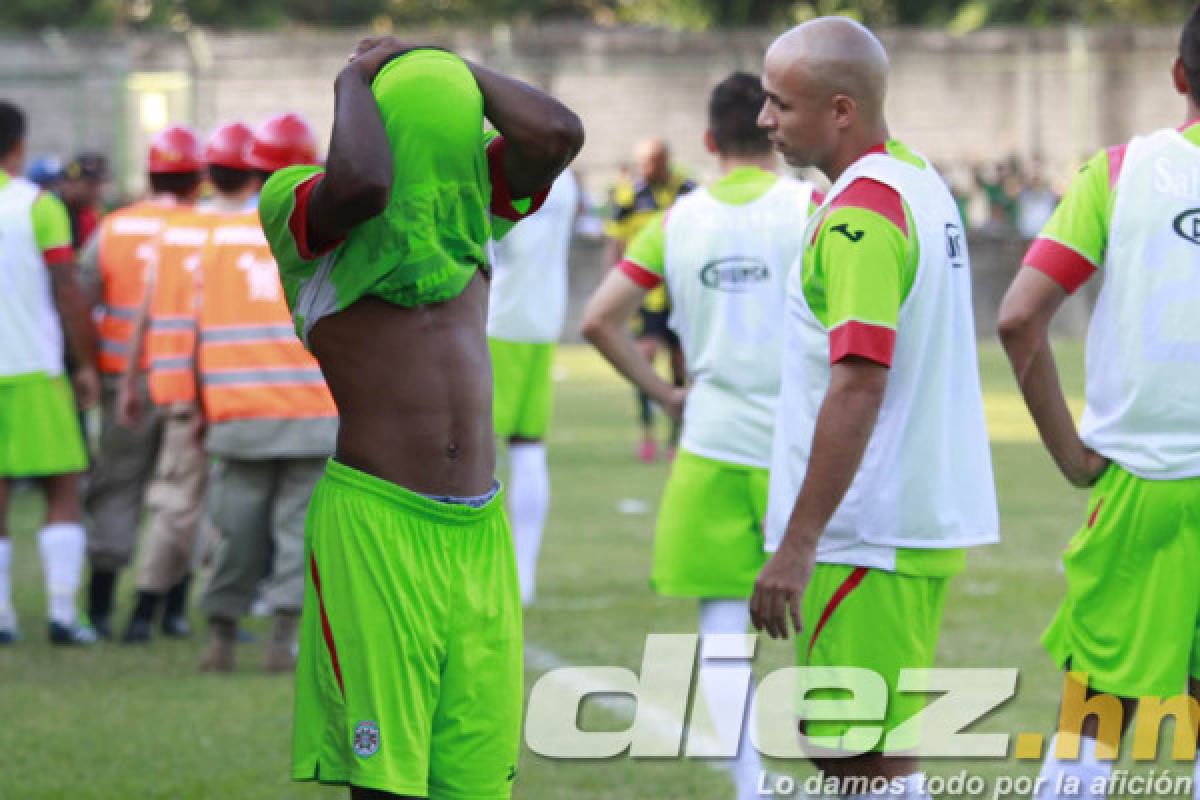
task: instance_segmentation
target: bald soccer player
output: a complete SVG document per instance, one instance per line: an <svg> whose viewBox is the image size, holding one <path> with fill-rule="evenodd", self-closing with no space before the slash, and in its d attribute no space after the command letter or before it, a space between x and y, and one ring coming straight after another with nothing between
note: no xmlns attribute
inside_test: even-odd
<svg viewBox="0 0 1200 800"><path fill-rule="evenodd" d="M755 626L783 638L792 619L800 666L865 668L881 675L889 685L883 735L871 751L844 759L822 750L809 753L826 774L842 778L841 794L848 797L927 797L915 758L903 753L917 742L889 734L926 704L921 694L895 692L900 670L933 666L949 577L965 569L965 548L997 540L997 510L977 364L968 259L955 201L929 161L891 138L882 112L889 62L882 46L867 29L843 17L815 19L780 36L766 53L763 84L768 98L758 120L791 165L818 167L834 184L805 231L805 250L789 277L781 393L774 437L765 535L772 556L758 576L750 607ZM800 705L801 726L823 746L846 753L841 738L853 723L807 721ZM879 776L892 780L887 793L873 794L866 785Z"/></svg>
<svg viewBox="0 0 1200 800"><path fill-rule="evenodd" d="M578 116L538 90L441 50L412 47L390 37L364 41L336 80L336 110L327 166L281 169L263 187L260 210L299 334L317 358L342 416L336 452L313 495L306 526L308 571L297 678L292 778L351 786L352 798L508 798L516 771L522 700L522 622L513 546L494 469L491 375L485 330L488 288L487 240L538 207L551 183L583 144ZM483 131L485 117L499 133Z"/></svg>

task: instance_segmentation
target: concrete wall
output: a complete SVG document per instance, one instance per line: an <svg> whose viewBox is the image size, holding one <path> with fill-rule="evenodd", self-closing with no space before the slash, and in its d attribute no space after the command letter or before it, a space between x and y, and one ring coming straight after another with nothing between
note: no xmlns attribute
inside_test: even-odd
<svg viewBox="0 0 1200 800"><path fill-rule="evenodd" d="M1065 175L1088 153L1140 131L1180 123L1185 107L1171 87L1168 72L1177 43L1174 29L990 30L962 37L917 30L884 31L881 35L894 63L887 110L893 134L942 164L955 165L1016 155L1042 156L1050 173ZM267 34L194 32L184 35L0 37L0 96L14 99L31 114L31 152L67 154L84 147L111 153L126 190L138 188L146 135L165 119L190 121L203 129L237 117L252 123L285 109L305 114L325 139L332 120L333 80L359 37L358 33L297 30ZM709 87L735 68L757 72L774 31L691 33L572 26L406 35L443 46L548 88L583 116L589 139L575 166L592 195L599 199L639 138L655 133L671 142L676 160L704 179L713 176L713 163L701 144ZM993 331L995 309L1025 246L1019 241L974 234L972 240L979 332ZM581 239L575 253L571 336L580 303L604 269L598 244ZM1082 302L1064 314L1064 332L1081 334L1088 306Z"/></svg>

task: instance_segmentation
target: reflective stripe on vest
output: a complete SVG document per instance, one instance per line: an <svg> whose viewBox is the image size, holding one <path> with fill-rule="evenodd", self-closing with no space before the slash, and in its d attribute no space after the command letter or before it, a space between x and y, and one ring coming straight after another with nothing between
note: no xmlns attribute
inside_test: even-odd
<svg viewBox="0 0 1200 800"><path fill-rule="evenodd" d="M198 367L202 382L202 398L208 419L216 423L243 419L336 417L337 411L315 360L297 339L275 265L254 212L226 217L214 224L210 248L201 269L202 301L199 306Z"/></svg>

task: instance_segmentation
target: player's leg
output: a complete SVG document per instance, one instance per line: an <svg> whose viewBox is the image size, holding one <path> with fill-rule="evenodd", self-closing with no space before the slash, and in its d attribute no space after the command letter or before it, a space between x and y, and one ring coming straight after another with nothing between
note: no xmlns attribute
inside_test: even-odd
<svg viewBox="0 0 1200 800"><path fill-rule="evenodd" d="M553 405L553 363L556 346L552 343L516 342L489 338L494 378L493 416L496 435L507 439L510 471L507 490L508 508L515 548L523 604L529 606L536 596L536 569L550 498L550 488L544 437L548 427Z"/></svg>
<svg viewBox="0 0 1200 800"><path fill-rule="evenodd" d="M257 586L268 567L271 535L271 499L275 490L276 469L273 462L223 459L212 468L210 479L210 507L213 521L221 535L211 574L202 596L201 606L208 620L208 644L200 663L201 670L230 671L234 668L234 652L237 619L247 613L253 601Z"/></svg>
<svg viewBox="0 0 1200 800"><path fill-rule="evenodd" d="M699 630L701 637L701 661L697 687L715 724L718 741L727 752L735 747L736 756L728 763L737 800L751 800L760 796L758 789L762 767L758 753L752 743L748 713L754 693L753 664L753 648L747 651L744 658L734 658L724 635L745 636L749 631L749 615L748 600L744 598L701 598L699 613ZM733 724L733 720L741 720L740 730ZM692 730L697 729L694 718Z"/></svg>
<svg viewBox="0 0 1200 800"><path fill-rule="evenodd" d="M456 535L466 530L448 530L435 515L441 504L335 462L329 462L312 496L306 523L306 580L296 678L292 763L292 779L351 785L353 797L429 797L431 733L443 683L442 665L447 660L447 625L461 615L451 586L459 563L455 542L470 548L475 539ZM475 670L480 676L490 673L490 667ZM514 570L512 602L517 603Z"/></svg>
<svg viewBox="0 0 1200 800"><path fill-rule="evenodd" d="M1087 674L1086 710L1097 712L1079 722L1084 710L1080 702L1065 702L1060 714L1061 727L1048 747L1035 799L1051 800L1063 797L1102 798L1106 793L1058 791L1067 781L1085 788L1112 774L1112 759L1136 709L1136 697L1176 695L1190 665L1200 600L1196 596L1192 566L1200 555L1195 533L1185 524L1200 498L1200 481L1147 481L1113 465L1099 479L1089 500L1087 521L1072 539L1063 556L1068 592L1041 641L1059 666L1068 671ZM1076 738L1080 738L1078 760L1074 757Z"/></svg>
<svg viewBox="0 0 1200 800"><path fill-rule="evenodd" d="M12 547L7 528L7 511L10 483L8 478L0 476L0 644L12 643L17 638L16 618L12 603L11 580L11 561Z"/></svg>
<svg viewBox="0 0 1200 800"><path fill-rule="evenodd" d="M93 630L78 623L76 609L76 599L80 584L85 560L86 536L81 520L80 507L80 472L43 477L42 482L47 498L47 524L39 531L38 538L46 585L50 640L56 644L90 644L98 638Z"/></svg>
<svg viewBox="0 0 1200 800"><path fill-rule="evenodd" d="M437 509L431 513L441 515L443 532L456 534L442 537L454 548L447 553L453 566L446 573L446 585L452 587L450 602L455 611L454 621L447 633L439 700L433 719L428 791L430 800L447 800L463 797L507 798L516 779L520 738L523 683L522 611L511 536L499 497L492 497L480 508L453 507Z"/></svg>
<svg viewBox="0 0 1200 800"><path fill-rule="evenodd" d="M918 743L916 739L895 740L891 733L926 705L921 694L896 692L900 672L906 668L928 668L933 666L949 578L917 576L852 566L818 563L802 602L805 631L796 640L798 664L816 667L858 667L876 672L887 684L887 705L880 740L866 753L843 758L812 750L812 762L829 776L840 779L846 798L901 797L910 800L928 799L917 760L907 753ZM804 721L803 704L799 710L801 728L810 746L840 748L848 723ZM881 778L904 784L904 794L870 794L870 783ZM809 691L811 700L837 697L837 690Z"/></svg>

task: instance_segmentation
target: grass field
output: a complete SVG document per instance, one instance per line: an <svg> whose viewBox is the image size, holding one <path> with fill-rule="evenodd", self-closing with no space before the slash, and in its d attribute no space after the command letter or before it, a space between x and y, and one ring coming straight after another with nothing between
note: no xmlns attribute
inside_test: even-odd
<svg viewBox="0 0 1200 800"><path fill-rule="evenodd" d="M199 674L195 666L202 642L200 618L193 639L135 648L106 643L88 650L54 650L44 641L42 581L34 533L42 508L35 493L22 493L13 505L15 599L26 637L23 644L0 650L0 799L47 798L289 798L342 797L342 791L288 783L292 682L260 673L262 644L240 646L238 673L224 678ZM648 588L654 511L668 468L634 463L632 393L588 350L567 347L560 353L558 402L550 442L553 501L541 562L538 603L526 614L527 688L552 664L607 665L638 669L647 633L694 632L695 602L655 597ZM967 572L952 583L938 660L945 666L1019 667L1018 696L976 728L1004 733L1050 732L1062 682L1037 640L1063 591L1056 558L1085 512L1086 494L1069 488L1043 453L998 348L986 344L981 356L1001 508L1002 544L972 552ZM689 759L564 762L544 759L524 750L515 797L529 799L729 798L732 793L724 775ZM987 778L1037 773L1037 761L980 762L944 761L926 764L930 774L952 775L964 769ZM1066 385L1076 404L1082 387L1082 349L1069 344L1058 349ZM760 672L791 664L791 646L762 638L757 666ZM600 729L623 729L629 719L604 708L587 711L585 722ZM806 763L774 763L772 770L801 777L811 774ZM132 588L126 575L117 620L125 621ZM631 498L645 503L644 513L619 513L618 504ZM249 628L263 634L265 621L251 620Z"/></svg>

